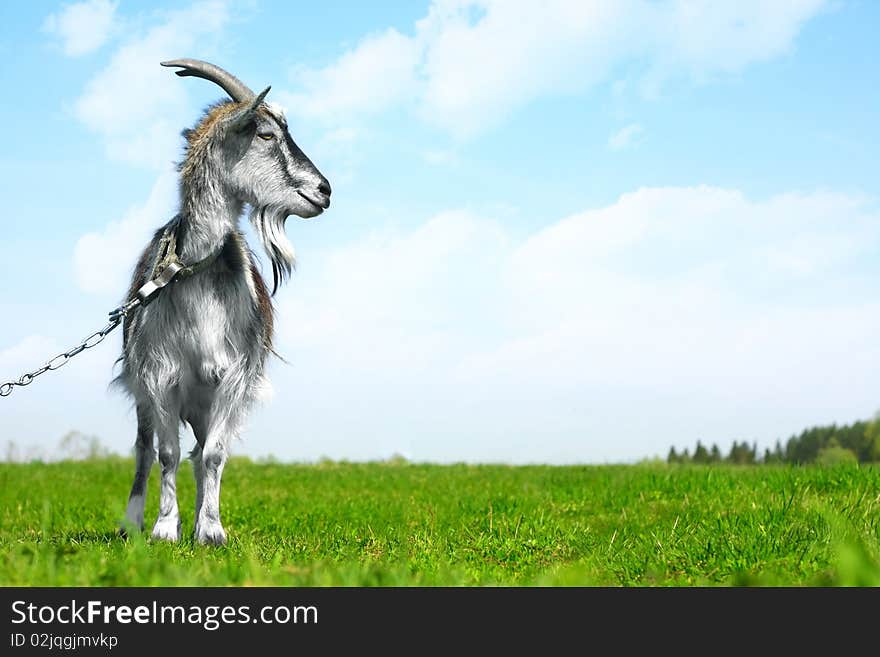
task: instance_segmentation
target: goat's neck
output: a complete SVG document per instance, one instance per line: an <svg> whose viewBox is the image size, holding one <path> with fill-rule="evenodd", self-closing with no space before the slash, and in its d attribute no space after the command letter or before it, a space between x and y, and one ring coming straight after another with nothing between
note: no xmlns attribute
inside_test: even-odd
<svg viewBox="0 0 880 657"><path fill-rule="evenodd" d="M197 185L182 181L180 211L184 236L178 248L181 260L188 264L202 260L217 252L222 246L229 234L236 229L238 220L243 208L242 202L236 199L218 184L205 181Z"/></svg>

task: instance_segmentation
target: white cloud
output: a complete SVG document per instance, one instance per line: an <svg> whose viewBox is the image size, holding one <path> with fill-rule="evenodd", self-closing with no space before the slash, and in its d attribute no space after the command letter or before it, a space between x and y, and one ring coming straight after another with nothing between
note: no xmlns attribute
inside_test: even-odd
<svg viewBox="0 0 880 657"><path fill-rule="evenodd" d="M803 24L822 9L826 0L797 0L781 3L768 3L761 0L750 0L733 3L703 2L676 3L675 10L663 15L658 37L664 48L657 51L658 60L673 66L681 66L698 75L715 72L735 72L752 63L781 55L789 49Z"/></svg>
<svg viewBox="0 0 880 657"><path fill-rule="evenodd" d="M498 225L466 211L450 211L439 214L411 233L402 235L391 232L374 233L364 241L331 250L321 258L315 286L304 282L296 287L302 292L280 306L283 316L279 321L292 343L299 346L311 344L327 348L334 362L410 368L421 362L441 357L440 347L449 337L460 312L470 304L476 313L484 310L484 293L491 295L496 289L499 272L499 258L507 239ZM329 293L333 298L320 298Z"/></svg>
<svg viewBox="0 0 880 657"><path fill-rule="evenodd" d="M633 123L622 128L610 136L608 142L609 148L614 151L620 151L632 146L636 143L638 137L644 133L643 127L637 123Z"/></svg>
<svg viewBox="0 0 880 657"><path fill-rule="evenodd" d="M700 81L713 75L736 72L753 63L775 57L789 50L802 25L821 9L824 0L796 0L784 3L768 3L757 0L736 3L623 1L614 3L553 0L537 3L527 0L435 0L424 18L417 22L410 36L394 30L367 37L333 63L320 69L298 71L299 90L290 95L292 111L331 120L376 112L396 106L414 106L423 118L459 136L467 137L500 123L511 111L543 95L582 92L604 79L627 63L643 77L639 86L653 94L670 78L685 75Z"/></svg>
<svg viewBox="0 0 880 657"><path fill-rule="evenodd" d="M115 25L115 13L119 3L111 0L87 0L83 2L65 5L58 13L50 14L46 19L43 26L44 31L60 38L62 50L66 55L75 57L93 52L106 43Z"/></svg>
<svg viewBox="0 0 880 657"><path fill-rule="evenodd" d="M188 8L164 14L161 23L125 41L112 55L107 66L88 82L82 95L77 99L74 109L76 117L89 129L104 138L109 156L118 160L160 169L178 157L180 129L193 121L193 109L188 101L188 84L158 64L164 60L190 56L197 45L202 50L211 48L211 37L219 36L230 18L224 1L206 1L197 3Z"/></svg>
<svg viewBox="0 0 880 657"><path fill-rule="evenodd" d="M97 294L118 294L127 287L134 264L156 229L172 217L177 199L177 175L169 169L159 176L144 204L130 208L120 221L112 222L101 231L86 234L79 238L74 248L74 271L79 288L87 292Z"/></svg>
<svg viewBox="0 0 880 657"><path fill-rule="evenodd" d="M510 255L509 288L519 292L512 314L530 319L521 323L526 334L502 346L490 357L481 356L484 372L510 371L515 376L558 378L560 361L569 380L668 387L695 381L725 389L731 378L768 377L777 365L784 370L814 362L815 352L831 345L840 357L853 333L867 337L862 328L849 324L833 328L820 319L831 312L862 314L869 325L880 321L879 306L848 292L840 280L829 288L826 281L858 270L854 264L880 249L880 215L858 199L827 193L781 195L762 202L750 201L737 192L708 187L640 190L623 196L615 205L571 216L529 238ZM744 336L757 334L761 340L747 340ZM521 370L524 358L532 367ZM761 388L759 380L748 384Z"/></svg>
<svg viewBox="0 0 880 657"><path fill-rule="evenodd" d="M355 50L344 54L333 65L317 70L304 69L299 73L303 91L294 94L282 93L278 96L285 105L295 108L298 113L314 116L337 117L354 107L360 112L368 113L383 110L389 105L400 102L411 92L415 82L415 70L419 56L419 45L412 39L402 35L395 30L390 29L383 33L369 36L361 41Z"/></svg>
<svg viewBox="0 0 880 657"><path fill-rule="evenodd" d="M735 327L766 311L803 304L809 309L834 305L839 298L824 288L825 297L804 294L828 275L880 249L880 215L863 199L825 192L780 195L764 201L750 201L737 191L701 186L690 188L646 188L623 196L613 205L563 218L518 244L496 221L461 211L441 213L410 234L376 233L364 241L331 250L320 258L321 269L310 273L316 280L302 280L296 299L283 308L297 318L281 324L294 344L332 344L335 356L350 364L387 356L407 340L442 329L446 335L469 337L475 324L515 327L518 334L498 352L533 337L576 329L584 335L601 333L624 349L626 335L647 348L665 325L670 331L733 319ZM384 355L378 357L375 349L361 350L364 340L375 340ZM709 307L726 313L712 312L696 323L691 316ZM645 313L654 313L651 323L637 319ZM642 360L645 355L632 353L621 358ZM659 340L664 346L674 342L670 334ZM742 320L723 316L743 312ZM565 348L554 336L548 343ZM339 347L350 342L353 352ZM525 379L535 370L523 370Z"/></svg>
<svg viewBox="0 0 880 657"><path fill-rule="evenodd" d="M41 335L32 335L24 338L14 345L0 351L0 381L11 379L17 380L24 373L33 371L48 361L51 357L60 352L59 344L54 340Z"/></svg>
<svg viewBox="0 0 880 657"><path fill-rule="evenodd" d="M427 150L422 153L422 158L426 163L439 166L455 164L458 160L458 156L454 151L446 150Z"/></svg>
<svg viewBox="0 0 880 657"><path fill-rule="evenodd" d="M389 231L312 257L298 272L294 291L280 296L279 350L295 364L289 379L276 382L276 388L302 397L297 411L300 430L330 453L334 435L351 430L328 418L327 400L357 399L357 430L420 458L529 459L539 452L525 442L542 435L541 453L567 460L633 457L665 452L671 442L691 443L711 426L711 439L779 438L766 427L801 429L804 423L853 419L874 412L873 375L880 363L880 308L875 277L867 269L880 252L880 211L868 200L834 193L788 194L754 202L735 190L697 187L644 189L623 196L613 205L569 216L520 241L495 221L467 212L443 212L413 232ZM602 443L609 430L627 446Z"/></svg>

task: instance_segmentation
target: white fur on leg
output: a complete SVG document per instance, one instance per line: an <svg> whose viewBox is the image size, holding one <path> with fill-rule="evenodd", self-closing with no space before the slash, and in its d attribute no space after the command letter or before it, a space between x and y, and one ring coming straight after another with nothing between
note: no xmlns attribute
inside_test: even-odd
<svg viewBox="0 0 880 657"><path fill-rule="evenodd" d="M153 529L152 535L154 539L177 541L180 536L180 519L176 491L176 476L180 457L179 434L179 428L176 421L168 421L163 423L158 433L159 441L159 460L161 467L160 500L159 515Z"/></svg>
<svg viewBox="0 0 880 657"><path fill-rule="evenodd" d="M224 437L226 427L221 425L218 430L212 431L201 454L201 504L197 514L195 529L195 537L199 543L211 545L222 545L226 543L226 535L220 520L220 490L222 474L227 458L227 452L224 444L218 437Z"/></svg>
<svg viewBox="0 0 880 657"><path fill-rule="evenodd" d="M180 537L181 522L179 516L170 516L160 516L157 520L152 531L152 538L156 540L178 541Z"/></svg>
<svg viewBox="0 0 880 657"><path fill-rule="evenodd" d="M196 540L201 544L208 545L225 545L227 541L225 532L219 520L202 520L201 518L196 522L195 533Z"/></svg>

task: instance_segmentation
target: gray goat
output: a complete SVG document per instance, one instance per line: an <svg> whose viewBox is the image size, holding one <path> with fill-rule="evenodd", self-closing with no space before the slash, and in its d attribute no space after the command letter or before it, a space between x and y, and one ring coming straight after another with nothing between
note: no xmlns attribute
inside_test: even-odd
<svg viewBox="0 0 880 657"><path fill-rule="evenodd" d="M291 272L295 254L283 231L287 216L314 217L329 206L330 184L292 140L282 110L263 101L270 88L257 95L238 79L217 66L199 60L183 59L163 62L163 66L178 67L177 76L197 76L218 84L232 98L210 106L194 128L183 132L187 144L180 168L180 202L178 215L158 230L138 261L127 299L158 275L169 253L187 268L152 303L134 309L125 317L121 373L116 380L134 399L137 417L136 470L126 512L127 523L143 530L146 484L154 459L153 437L157 435L161 478L159 514L152 531L153 538L175 541L180 538L180 519L176 491L176 475L180 458L179 431L183 422L191 425L197 444L190 455L196 480L195 539L202 544L224 544L226 540L219 509L221 478L232 440L239 434L246 412L268 387L263 368L272 349L273 311L270 295L238 224L245 207L250 206L250 220L263 245L273 269L273 293Z"/></svg>

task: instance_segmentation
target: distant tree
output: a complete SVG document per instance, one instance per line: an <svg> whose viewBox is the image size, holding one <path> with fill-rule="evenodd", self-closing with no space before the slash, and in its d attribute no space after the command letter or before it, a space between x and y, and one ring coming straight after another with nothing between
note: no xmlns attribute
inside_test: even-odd
<svg viewBox="0 0 880 657"><path fill-rule="evenodd" d="M781 443L781 442L778 438L774 448L773 455L773 459L775 463L782 463L785 459L785 455Z"/></svg>
<svg viewBox="0 0 880 657"><path fill-rule="evenodd" d="M869 461L872 449L872 445L866 430L868 422L858 421L850 425L846 425L838 428L833 437L837 442L840 447L851 450L862 462ZM822 447L830 447L830 440L829 442Z"/></svg>
<svg viewBox="0 0 880 657"><path fill-rule="evenodd" d="M90 435L86 435L78 431L70 431L61 438L57 450L58 457L62 459L79 460L95 459L105 457L110 454L109 450L101 444L100 440L96 436Z"/></svg>
<svg viewBox="0 0 880 657"><path fill-rule="evenodd" d="M21 462L28 462L32 463L37 462L46 462L47 460L44 449L40 446L29 446L24 452L21 458Z"/></svg>
<svg viewBox="0 0 880 657"><path fill-rule="evenodd" d="M18 447L14 441L7 441L5 447L5 453L4 460L11 463L18 462L20 458L20 452Z"/></svg>
<svg viewBox="0 0 880 657"><path fill-rule="evenodd" d="M784 462L784 453L779 440L777 440L773 449L765 448L762 463L767 464L780 464Z"/></svg>
<svg viewBox="0 0 880 657"><path fill-rule="evenodd" d="M730 449L725 459L728 462L733 463L737 463L739 458L739 445L738 441L733 441Z"/></svg>
<svg viewBox="0 0 880 657"><path fill-rule="evenodd" d="M784 455L784 459L786 463L796 463L795 452L798 438L795 436L791 436L786 442Z"/></svg>
<svg viewBox="0 0 880 657"><path fill-rule="evenodd" d="M727 459L731 463L739 465L754 464L756 461L756 446L750 446L745 440L741 443L734 441Z"/></svg>
<svg viewBox="0 0 880 657"><path fill-rule="evenodd" d="M710 458L709 452L698 439L695 449L693 457L693 463L699 463L704 464L709 462Z"/></svg>
<svg viewBox="0 0 880 657"><path fill-rule="evenodd" d="M798 435L790 436L784 447L777 441L776 451L781 454L781 461L788 463L797 464L816 462L823 449L834 448L847 449L855 455L859 462L873 462L880 461L880 413L867 421L857 421L849 425L840 425L816 426L804 430Z"/></svg>
<svg viewBox="0 0 880 657"><path fill-rule="evenodd" d="M851 449L841 446L838 438L833 438L826 447L821 448L817 456L817 462L821 465L856 464L859 462L857 455Z"/></svg>
<svg viewBox="0 0 880 657"><path fill-rule="evenodd" d="M681 454L672 446L666 458L667 463L703 463L726 462L743 465L750 464L802 464L820 461L839 460L849 461L854 457L860 462L880 462L880 410L871 420L855 422L849 425L816 426L805 429L799 434L790 436L786 442L777 439L772 449L766 448L759 454L757 442L734 441L726 457L714 442L709 450L698 440L692 456L686 447Z"/></svg>
<svg viewBox="0 0 880 657"><path fill-rule="evenodd" d="M864 456L859 454L860 460L864 462L875 462L880 461L880 415L876 415L873 419L865 424L864 431L864 439L865 449Z"/></svg>

